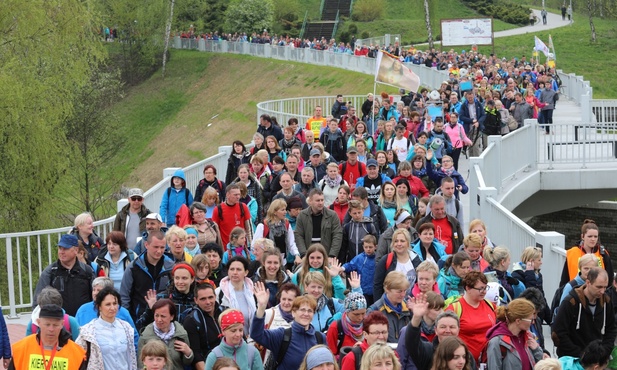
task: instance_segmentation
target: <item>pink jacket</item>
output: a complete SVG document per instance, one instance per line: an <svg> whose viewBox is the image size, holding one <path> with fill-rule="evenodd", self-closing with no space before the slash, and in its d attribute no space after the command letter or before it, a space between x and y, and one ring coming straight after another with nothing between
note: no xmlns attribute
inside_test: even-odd
<svg viewBox="0 0 617 370"><path fill-rule="evenodd" d="M459 122L453 128L449 122L445 126L445 131L451 139L452 144L455 149L462 148L465 144L469 146L472 145L472 141L468 138L463 127Z"/></svg>

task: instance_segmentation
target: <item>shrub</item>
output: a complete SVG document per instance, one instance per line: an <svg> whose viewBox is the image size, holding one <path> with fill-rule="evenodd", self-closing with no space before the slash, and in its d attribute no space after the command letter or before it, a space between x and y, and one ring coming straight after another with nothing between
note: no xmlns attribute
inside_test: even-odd
<svg viewBox="0 0 617 370"><path fill-rule="evenodd" d="M354 5L352 16L352 20L362 22L368 22L383 18L384 10L386 6L386 0L358 0Z"/></svg>
<svg viewBox="0 0 617 370"><path fill-rule="evenodd" d="M507 23L520 25L524 25L528 23L531 10L529 8L513 3L507 3L495 4L493 0L461 0L468 7L475 10L479 13L486 16L490 16L496 19L499 19Z"/></svg>
<svg viewBox="0 0 617 370"><path fill-rule="evenodd" d="M349 34L354 35L356 35L358 33L358 29L356 25L352 23L350 25L349 23L348 30Z"/></svg>

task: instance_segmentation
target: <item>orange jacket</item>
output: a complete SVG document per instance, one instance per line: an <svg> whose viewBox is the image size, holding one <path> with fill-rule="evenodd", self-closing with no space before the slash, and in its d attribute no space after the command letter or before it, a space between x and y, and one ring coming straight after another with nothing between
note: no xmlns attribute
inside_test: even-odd
<svg viewBox="0 0 617 370"><path fill-rule="evenodd" d="M574 246L567 251L566 256L566 263L568 267L568 272L570 280L574 279L579 273L578 262L581 257L586 254L584 250L578 246ZM593 254L597 256L599 260L599 267L605 269L603 257L598 248Z"/></svg>
<svg viewBox="0 0 617 370"><path fill-rule="evenodd" d="M38 334L32 334L13 344L12 348L13 356L9 369L26 370L44 370L45 368L38 338ZM60 341L61 349L56 352L53 361L52 369L80 370L85 359L86 351L81 347L69 339L64 344L61 337ZM52 351L47 349L44 351L47 362L50 358Z"/></svg>

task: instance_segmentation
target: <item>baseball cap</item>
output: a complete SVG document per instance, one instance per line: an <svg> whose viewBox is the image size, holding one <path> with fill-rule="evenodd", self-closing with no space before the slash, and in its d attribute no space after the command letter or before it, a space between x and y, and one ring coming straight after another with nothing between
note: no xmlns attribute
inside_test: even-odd
<svg viewBox="0 0 617 370"><path fill-rule="evenodd" d="M320 153L319 149L312 149L310 152L310 156L321 155L321 151Z"/></svg>
<svg viewBox="0 0 617 370"><path fill-rule="evenodd" d="M367 168L372 166L377 167L378 165L377 161L374 159L369 159L366 164L366 166Z"/></svg>
<svg viewBox="0 0 617 370"><path fill-rule="evenodd" d="M67 249L78 246L78 239L75 235L65 234L63 235L62 235L60 240L57 245L59 247L65 248Z"/></svg>
<svg viewBox="0 0 617 370"><path fill-rule="evenodd" d="M160 222L162 222L162 220L161 216L157 213L150 213L145 217L146 221L147 219L156 220Z"/></svg>
<svg viewBox="0 0 617 370"><path fill-rule="evenodd" d="M356 153L358 152L356 147L354 146L349 146L347 149L347 153Z"/></svg>
<svg viewBox="0 0 617 370"><path fill-rule="evenodd" d="M128 198L135 197L133 196L138 196L143 198L143 193L142 189L138 188L132 188L129 190L128 197Z"/></svg>

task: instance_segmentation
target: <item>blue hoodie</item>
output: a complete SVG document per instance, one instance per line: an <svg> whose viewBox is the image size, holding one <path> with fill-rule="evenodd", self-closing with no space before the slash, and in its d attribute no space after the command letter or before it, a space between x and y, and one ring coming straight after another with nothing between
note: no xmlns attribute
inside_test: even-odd
<svg viewBox="0 0 617 370"><path fill-rule="evenodd" d="M186 187L186 178L183 170L178 168L174 173L170 181L170 186L163 195L160 206L159 213L162 219L167 225L169 227L175 224L175 218L177 213L182 205L186 204L188 208L193 202L193 197L190 191ZM176 176L183 180L182 189L177 189L174 188L173 180Z"/></svg>

